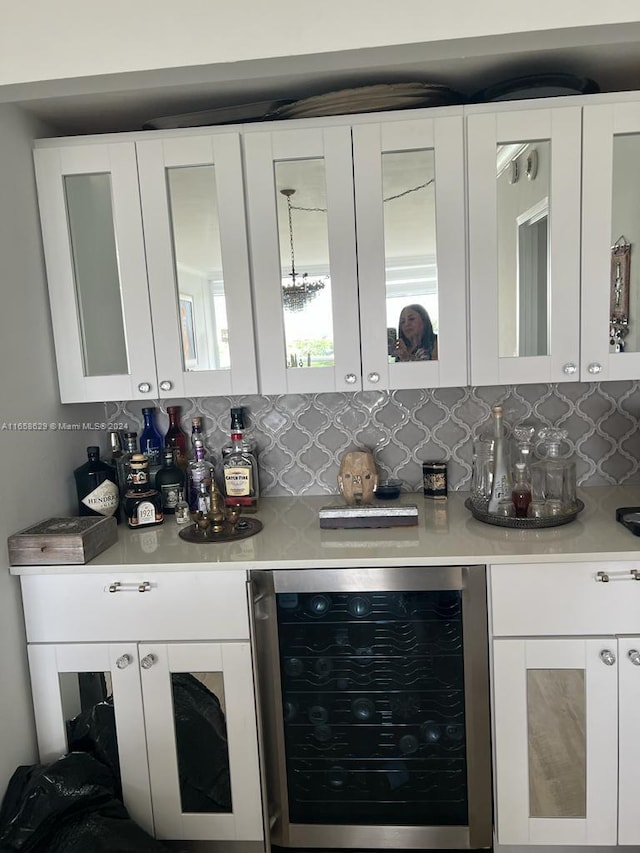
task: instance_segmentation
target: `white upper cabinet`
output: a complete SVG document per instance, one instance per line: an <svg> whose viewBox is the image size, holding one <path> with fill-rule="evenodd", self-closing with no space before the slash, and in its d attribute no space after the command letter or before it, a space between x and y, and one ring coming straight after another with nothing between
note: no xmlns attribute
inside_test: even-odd
<svg viewBox="0 0 640 853"><path fill-rule="evenodd" d="M581 106L522 109L510 103L501 110L481 108L467 118L468 147L467 170L468 189L471 369L471 384L478 385L514 383L577 381L580 377L580 296Z"/></svg>
<svg viewBox="0 0 640 853"><path fill-rule="evenodd" d="M35 162L62 402L152 399L213 394L256 393L257 385L239 134L206 136L157 139L139 142L92 143L36 148Z"/></svg>
<svg viewBox="0 0 640 853"><path fill-rule="evenodd" d="M640 238L640 101L619 102L585 105L583 121L583 195L582 216L583 230L582 263L583 302L581 374L584 380L608 380L637 379L640 374L640 260L637 254Z"/></svg>
<svg viewBox="0 0 640 853"><path fill-rule="evenodd" d="M244 142L258 353L261 392L267 394L358 390L361 386L358 316L356 251L351 144L351 130L348 126L245 133Z"/></svg>
<svg viewBox="0 0 640 853"><path fill-rule="evenodd" d="M353 128L363 389L389 388L402 389L465 385L467 381L467 353L466 338L464 168L462 116L456 115L358 125Z"/></svg>
<svg viewBox="0 0 640 853"><path fill-rule="evenodd" d="M440 112L439 117L373 120L370 116L350 124L321 127L316 121L301 129L245 131L244 138L260 386L263 393L291 393L433 387L467 383L464 218L463 116Z"/></svg>
<svg viewBox="0 0 640 853"><path fill-rule="evenodd" d="M160 396L197 396L257 393L257 383L242 169L239 135L230 134L154 139L137 143L137 152L147 266Z"/></svg>
<svg viewBox="0 0 640 853"><path fill-rule="evenodd" d="M157 396L155 362L147 286L147 277L134 144L114 144L38 148L34 154L61 399L65 403L109 400L148 399Z"/></svg>

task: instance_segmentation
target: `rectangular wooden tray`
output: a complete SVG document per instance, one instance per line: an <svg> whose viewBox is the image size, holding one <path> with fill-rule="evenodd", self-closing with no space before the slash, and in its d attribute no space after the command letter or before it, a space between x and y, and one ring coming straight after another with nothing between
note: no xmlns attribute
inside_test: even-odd
<svg viewBox="0 0 640 853"><path fill-rule="evenodd" d="M64 517L47 519L12 535L8 539L9 563L14 566L21 565L61 565L84 564L113 544L117 541L117 523L114 517Z"/></svg>

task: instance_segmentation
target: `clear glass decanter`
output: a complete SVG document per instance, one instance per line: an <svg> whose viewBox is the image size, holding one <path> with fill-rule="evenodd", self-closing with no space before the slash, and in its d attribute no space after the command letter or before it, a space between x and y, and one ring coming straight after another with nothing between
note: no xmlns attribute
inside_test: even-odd
<svg viewBox="0 0 640 853"><path fill-rule="evenodd" d="M534 501L543 501L549 515L571 512L576 508L576 473L574 460L561 455L561 444L567 440L567 430L550 427L539 429L536 445L536 453L540 458L531 465L532 495Z"/></svg>

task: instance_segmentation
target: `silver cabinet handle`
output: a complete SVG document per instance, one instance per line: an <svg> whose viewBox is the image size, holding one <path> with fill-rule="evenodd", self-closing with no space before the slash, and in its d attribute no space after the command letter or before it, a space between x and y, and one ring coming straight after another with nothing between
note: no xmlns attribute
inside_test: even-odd
<svg viewBox="0 0 640 853"><path fill-rule="evenodd" d="M577 365L574 363L569 362L569 363L564 364L562 370L567 375L574 375L577 371Z"/></svg>
<svg viewBox="0 0 640 853"><path fill-rule="evenodd" d="M596 582L608 583L610 580L609 574L604 571L598 571L595 578Z"/></svg>
<svg viewBox="0 0 640 853"><path fill-rule="evenodd" d="M588 365L587 369L590 374L594 375L600 373L602 369L602 365L597 362L593 362Z"/></svg>
<svg viewBox="0 0 640 853"><path fill-rule="evenodd" d="M640 666L640 653L637 649L632 649L628 651L627 655L631 663L637 666Z"/></svg>
<svg viewBox="0 0 640 853"><path fill-rule="evenodd" d="M357 382L357 378L356 374L353 373L349 373L345 375L345 382L349 384L353 384Z"/></svg>
<svg viewBox="0 0 640 853"><path fill-rule="evenodd" d="M141 382L138 386L138 391L141 393L148 393L150 392L152 387L150 383L146 382Z"/></svg>
<svg viewBox="0 0 640 853"><path fill-rule="evenodd" d="M143 593L151 590L151 583L147 580L140 582L136 581L128 582L120 582L118 581L110 583L105 589L108 593L127 592L138 592Z"/></svg>
<svg viewBox="0 0 640 853"><path fill-rule="evenodd" d="M117 668L123 670L133 662L132 656L126 653L117 658L116 663Z"/></svg>
<svg viewBox="0 0 640 853"><path fill-rule="evenodd" d="M145 669L150 669L157 661L157 656L151 653L142 658L140 662L141 667Z"/></svg>
<svg viewBox="0 0 640 853"><path fill-rule="evenodd" d="M378 383L380 379L380 374L374 371L368 374L368 381L372 383Z"/></svg>
<svg viewBox="0 0 640 853"><path fill-rule="evenodd" d="M170 391L173 387L173 383L168 380L164 380L159 383L159 386L160 390L165 391Z"/></svg>
<svg viewBox="0 0 640 853"><path fill-rule="evenodd" d="M630 572L631 576L633 580L640 581L640 570L636 569L631 569Z"/></svg>
<svg viewBox="0 0 640 853"><path fill-rule="evenodd" d="M615 654L611 650L605 649L600 652L600 658L606 666L611 666L615 664L616 660Z"/></svg>

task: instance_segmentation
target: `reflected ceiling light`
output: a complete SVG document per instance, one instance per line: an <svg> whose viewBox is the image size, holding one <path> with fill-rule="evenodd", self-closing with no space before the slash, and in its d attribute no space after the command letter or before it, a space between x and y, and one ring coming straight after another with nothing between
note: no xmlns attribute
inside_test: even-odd
<svg viewBox="0 0 640 853"><path fill-rule="evenodd" d="M295 266L294 241L292 219L292 205L291 198L295 193L295 189L284 189L279 191L286 197L287 203L288 222L290 243L291 269L288 279L282 283L282 299L285 310L296 312L302 311L316 296L319 291L325 288L326 279L309 280L307 273L297 274Z"/></svg>

